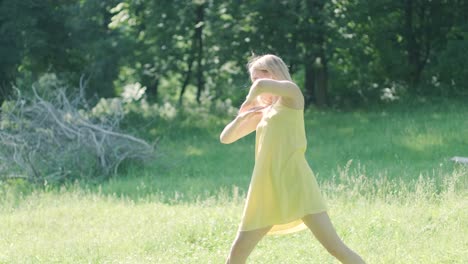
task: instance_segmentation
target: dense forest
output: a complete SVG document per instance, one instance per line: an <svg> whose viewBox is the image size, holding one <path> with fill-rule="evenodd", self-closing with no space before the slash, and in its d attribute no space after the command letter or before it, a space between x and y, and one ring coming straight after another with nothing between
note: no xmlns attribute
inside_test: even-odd
<svg viewBox="0 0 468 264"><path fill-rule="evenodd" d="M81 77L87 81L87 96L112 97L120 93L126 84L138 82L145 87L148 99L153 102L193 100L199 102L202 96L213 98L240 98L242 89L248 87L245 64L252 54L274 53L282 57L289 66L294 78L304 90L308 104L323 106L334 104L363 104L383 99L390 100L406 95L418 95L452 97L466 96L468 92L468 0L310 0L272 1L156 0L43 0L0 0L0 101L6 100L15 88L27 89L44 74L52 73L73 86L77 86Z"/></svg>

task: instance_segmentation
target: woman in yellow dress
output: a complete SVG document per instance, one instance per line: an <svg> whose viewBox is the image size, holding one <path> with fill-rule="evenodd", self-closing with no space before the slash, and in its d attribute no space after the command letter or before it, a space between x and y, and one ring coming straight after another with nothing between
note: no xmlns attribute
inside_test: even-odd
<svg viewBox="0 0 468 264"><path fill-rule="evenodd" d="M314 175L305 158L306 142L303 113L304 99L301 91L291 78L286 65L278 56L268 54L254 58L249 62L248 66L252 83L250 90L235 119L225 127L220 136L221 143L229 144L256 130L255 163L240 226L226 263L244 263L254 248L265 234L286 234L309 228L322 245L334 256L343 263L364 263L361 257L346 246L337 234L326 211L327 209Z"/></svg>

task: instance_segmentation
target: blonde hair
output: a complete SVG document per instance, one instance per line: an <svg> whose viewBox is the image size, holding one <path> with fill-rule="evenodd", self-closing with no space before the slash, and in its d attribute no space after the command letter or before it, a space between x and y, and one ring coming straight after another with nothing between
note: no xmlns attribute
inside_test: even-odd
<svg viewBox="0 0 468 264"><path fill-rule="evenodd" d="M275 55L269 54L265 54L267 55L255 56L250 59L247 65L250 75L255 70L265 70L271 74L275 80L285 80L292 81L288 68L284 62L281 58Z"/></svg>

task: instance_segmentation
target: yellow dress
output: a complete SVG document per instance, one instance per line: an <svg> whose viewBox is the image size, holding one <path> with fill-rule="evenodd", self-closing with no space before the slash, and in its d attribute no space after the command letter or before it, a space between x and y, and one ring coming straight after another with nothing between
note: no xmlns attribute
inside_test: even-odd
<svg viewBox="0 0 468 264"><path fill-rule="evenodd" d="M326 211L326 207L314 175L305 158L306 144L306 138L304 124L303 110L294 109L281 105L277 102L266 111L256 130L255 163L239 230L246 231L272 226L268 234L286 234L302 230L306 228L301 218L306 215Z"/></svg>

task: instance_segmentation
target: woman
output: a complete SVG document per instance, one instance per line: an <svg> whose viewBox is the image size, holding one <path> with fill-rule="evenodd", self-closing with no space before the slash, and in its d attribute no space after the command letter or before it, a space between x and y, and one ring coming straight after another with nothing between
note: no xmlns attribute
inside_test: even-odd
<svg viewBox="0 0 468 264"><path fill-rule="evenodd" d="M293 83L285 63L278 57L274 55L264 55L251 60L248 65L252 85L245 101L241 106L236 118L224 128L220 136L221 143L229 144L256 130L255 164L240 226L226 263L244 263L254 248L265 234L284 234L298 231L308 227L324 247L334 256L343 263L364 263L361 257L346 246L338 236L326 212L326 207L314 176L305 158L306 142L303 114L304 99L300 89Z"/></svg>

